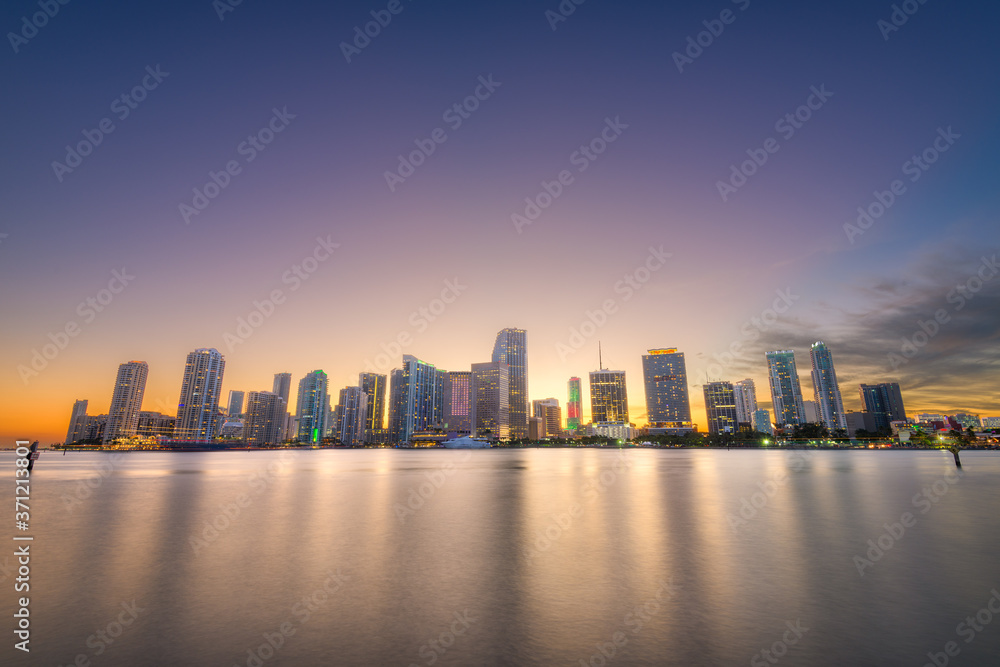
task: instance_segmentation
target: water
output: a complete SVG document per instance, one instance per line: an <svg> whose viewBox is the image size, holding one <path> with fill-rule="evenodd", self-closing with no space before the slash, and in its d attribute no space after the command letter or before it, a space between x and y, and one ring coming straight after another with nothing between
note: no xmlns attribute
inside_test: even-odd
<svg viewBox="0 0 1000 667"><path fill-rule="evenodd" d="M942 452L586 450L434 451L381 450L235 453L42 454L32 484L31 654L13 650L9 624L14 610L13 572L5 572L3 665L357 665L925 665L930 652L954 665L997 665L1000 654L1000 614L981 612L976 631L959 623L983 610L1000 584L1000 455L964 452L965 473L957 478L951 455ZM880 538L884 549L865 564L866 553ZM0 555L8 570L15 559Z"/></svg>

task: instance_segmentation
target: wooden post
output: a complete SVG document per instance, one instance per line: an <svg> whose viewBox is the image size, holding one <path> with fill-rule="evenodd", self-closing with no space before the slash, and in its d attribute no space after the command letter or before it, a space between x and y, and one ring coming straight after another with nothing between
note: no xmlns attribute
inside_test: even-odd
<svg viewBox="0 0 1000 667"><path fill-rule="evenodd" d="M960 451L959 447L955 446L952 446L948 448L953 454L957 468L961 468L962 466L959 453Z"/></svg>

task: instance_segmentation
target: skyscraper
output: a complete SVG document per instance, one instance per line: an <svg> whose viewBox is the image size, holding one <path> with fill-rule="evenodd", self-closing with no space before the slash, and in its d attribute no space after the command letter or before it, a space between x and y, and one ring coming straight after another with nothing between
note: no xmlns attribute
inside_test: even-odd
<svg viewBox="0 0 1000 667"><path fill-rule="evenodd" d="M878 428L883 429L889 429L891 421L906 421L905 413L899 383L881 383L874 385L860 384L860 394L864 410L873 414Z"/></svg>
<svg viewBox="0 0 1000 667"><path fill-rule="evenodd" d="M544 427L544 433L546 437L560 437L562 432L561 419L561 411L558 399L554 398L543 399L532 401L533 417L540 418Z"/></svg>
<svg viewBox="0 0 1000 667"><path fill-rule="evenodd" d="M765 409L758 409L754 414L753 426L755 431L768 434L773 436L774 431L769 411Z"/></svg>
<svg viewBox="0 0 1000 667"><path fill-rule="evenodd" d="M445 412L444 399L444 390L447 373L411 355L403 355L403 369L393 370L390 379L390 436L394 442L404 443L409 441L414 432L425 430L443 422Z"/></svg>
<svg viewBox="0 0 1000 667"><path fill-rule="evenodd" d="M126 438L136 435L141 407L148 371L148 365L141 361L133 361L120 364L118 371L102 443L106 444L117 438Z"/></svg>
<svg viewBox="0 0 1000 667"><path fill-rule="evenodd" d="M733 384L737 411L737 420L740 425L754 426L754 414L758 408L755 384L753 379L746 379Z"/></svg>
<svg viewBox="0 0 1000 667"><path fill-rule="evenodd" d="M821 422L819 410L817 402L814 400L803 400L803 422L812 424Z"/></svg>
<svg viewBox="0 0 1000 667"><path fill-rule="evenodd" d="M340 390L336 413L337 417L334 435L345 446L358 446L363 444L369 396L359 387L346 387Z"/></svg>
<svg viewBox="0 0 1000 667"><path fill-rule="evenodd" d="M448 373L448 377L445 384L444 396L445 414L444 420L448 425L448 431L461 435L472 435L472 373L468 371L453 371Z"/></svg>
<svg viewBox="0 0 1000 667"><path fill-rule="evenodd" d="M307 442L314 443L319 442L326 436L330 407L330 399L328 391L328 376L323 370L317 370L309 373L300 380L297 401L298 436L299 442Z"/></svg>
<svg viewBox="0 0 1000 667"><path fill-rule="evenodd" d="M284 372L274 374L272 392L280 397L285 402L286 410L290 400L291 373Z"/></svg>
<svg viewBox="0 0 1000 667"><path fill-rule="evenodd" d="M567 430L574 432L579 430L582 416L581 405L581 397L582 393L581 384L581 379L578 377L571 377L568 383L567 424Z"/></svg>
<svg viewBox="0 0 1000 667"><path fill-rule="evenodd" d="M368 372L362 372L359 376L359 387L368 397L363 428L365 436L365 441L373 441L376 436L381 434L384 427L384 421L387 375Z"/></svg>
<svg viewBox="0 0 1000 667"><path fill-rule="evenodd" d="M590 382L591 414L593 423L620 422L629 423L629 418L625 371L612 371L603 369L589 373Z"/></svg>
<svg viewBox="0 0 1000 667"><path fill-rule="evenodd" d="M648 423L652 426L680 427L691 425L691 414L684 353L678 352L676 348L650 349L647 354L642 357Z"/></svg>
<svg viewBox="0 0 1000 667"><path fill-rule="evenodd" d="M802 424L805 420L802 393L794 357L794 350L766 352L766 358L768 363L769 379L773 405L775 422L780 426Z"/></svg>
<svg viewBox="0 0 1000 667"><path fill-rule="evenodd" d="M236 417L243 413L243 404L245 395L243 391L230 390L229 394L227 410L227 415L231 417Z"/></svg>
<svg viewBox="0 0 1000 667"><path fill-rule="evenodd" d="M703 388L709 430L711 434L728 433L734 433L738 430L737 407L735 392L732 383L725 381L707 382Z"/></svg>
<svg viewBox="0 0 1000 667"><path fill-rule="evenodd" d="M506 327L497 334L492 357L492 362L506 364L509 368L508 382L509 394L508 398L510 439L522 439L528 437L528 390L527 371L526 330Z"/></svg>
<svg viewBox="0 0 1000 667"><path fill-rule="evenodd" d="M190 353L187 357L178 406L175 433L175 437L182 439L210 441L218 434L218 416L225 362L223 355L213 348L201 348Z"/></svg>
<svg viewBox="0 0 1000 667"><path fill-rule="evenodd" d="M403 369L393 369L390 373L388 434L390 442L399 443L403 442L403 416L405 412L406 398L406 377Z"/></svg>
<svg viewBox="0 0 1000 667"><path fill-rule="evenodd" d="M505 440L513 437L510 427L509 416L509 367L504 362L477 363L471 365L472 419L473 428L476 436ZM526 431L524 437L529 437Z"/></svg>
<svg viewBox="0 0 1000 667"><path fill-rule="evenodd" d="M824 342L815 342L811 348L812 375L815 397L820 414L820 418L831 432L836 429L847 429L847 423L841 394L830 350Z"/></svg>
<svg viewBox="0 0 1000 667"><path fill-rule="evenodd" d="M87 423L87 414L88 400L76 400L71 413L66 439L64 444L71 444L79 440L83 439Z"/></svg>
<svg viewBox="0 0 1000 667"><path fill-rule="evenodd" d="M244 423L243 436L248 446L259 447L274 446L281 443L284 434L285 420L285 404L282 398L274 392L260 391L253 391L248 394Z"/></svg>

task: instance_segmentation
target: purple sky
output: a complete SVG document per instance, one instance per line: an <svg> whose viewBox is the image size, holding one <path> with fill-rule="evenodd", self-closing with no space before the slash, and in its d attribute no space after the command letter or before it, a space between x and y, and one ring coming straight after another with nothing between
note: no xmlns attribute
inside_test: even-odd
<svg viewBox="0 0 1000 667"><path fill-rule="evenodd" d="M174 413L185 355L197 347L217 347L228 357L224 389L269 389L273 373L327 370L334 388L356 383L358 373L401 333L414 339L380 370L398 366L403 352L455 371L488 359L496 331L510 325L529 330L530 398L566 397L566 379L596 369L599 339L607 367L627 370L633 422L644 420L640 357L648 347L679 347L687 356L695 420L704 424L700 384L710 379L756 378L760 402L769 404L763 352L794 347L808 398L808 344L824 339L833 352L847 406L858 409L857 383L899 380L909 409L997 413L998 285L989 262L998 249L998 112L996 6L927 3L887 38L877 22L891 19L891 4L853 2L784 7L762 2L632 3L586 2L553 29L545 11L557 11L558 2L436 3L402 1L400 12L348 63L340 45L387 3L244 2L220 18L210 2L67 4L29 39L8 39L3 136L0 305L7 325L2 353L3 437L63 438L73 398L89 398L93 415L107 409L117 364L139 358L151 365L144 408ZM231 346L225 337L276 289L283 300L245 342ZM560 195L519 233L511 218L566 170ZM388 188L385 173L430 137L444 138L405 181ZM18 369L71 322L80 330L35 376ZM180 208L232 161L228 185L187 223ZM884 214L860 235L844 230L897 179L897 193ZM605 324L569 355L560 346L609 299L615 302ZM671 255L628 300L619 282L645 265L651 249ZM135 277L92 319L86 307L121 269ZM19 33L38 4L16 0L0 12L4 32ZM902 357L903 342L942 309L947 319L912 357ZM768 157L724 202L718 185L752 155ZM722 32L679 72L676 58L707 26ZM101 141L71 172L56 166L86 133ZM320 238L339 245L303 282L293 272L316 250ZM790 290L794 302L777 320L759 328L751 323ZM421 315L446 288L457 281L457 296L432 323ZM270 125L281 129L261 151L243 143ZM614 140L592 160L579 151L603 132ZM742 358L715 365L732 343L744 343ZM980 272L986 279L977 292L957 292ZM811 102L795 129L781 120ZM141 103L120 100L138 85ZM928 148L934 164L911 163Z"/></svg>

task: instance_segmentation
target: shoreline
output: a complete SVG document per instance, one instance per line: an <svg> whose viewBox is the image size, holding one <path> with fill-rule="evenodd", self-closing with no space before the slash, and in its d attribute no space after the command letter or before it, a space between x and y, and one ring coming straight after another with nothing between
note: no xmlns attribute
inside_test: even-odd
<svg viewBox="0 0 1000 667"><path fill-rule="evenodd" d="M885 443L872 446L853 445L813 445L797 443L795 444L762 446L758 445L672 445L662 446L640 445L618 446L576 445L525 445L482 448L476 451L558 449L593 449L614 451L629 450L718 450L759 451L792 450L835 451L931 451L951 452L948 447L916 447ZM470 449L436 447L329 447L214 448L210 447L142 448L47 448L39 447L38 451L58 453L239 453L285 451L305 452L310 451L354 451L377 450L404 451L474 451ZM959 451L1000 451L1000 445L964 446ZM14 452L15 448L3 448L0 452Z"/></svg>

